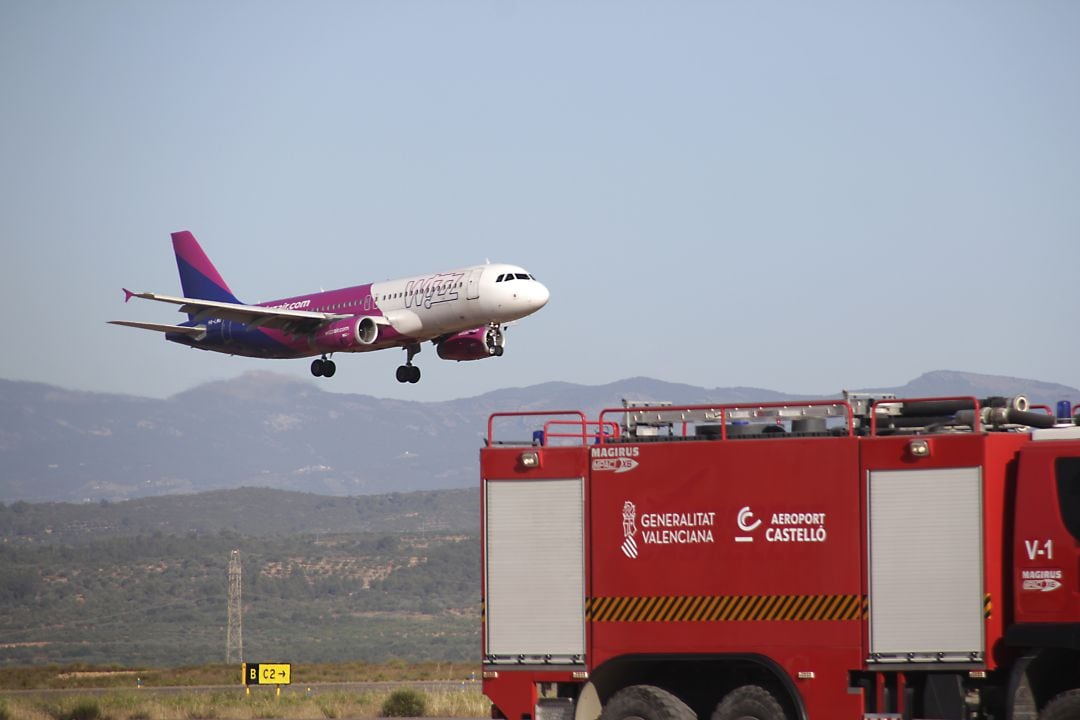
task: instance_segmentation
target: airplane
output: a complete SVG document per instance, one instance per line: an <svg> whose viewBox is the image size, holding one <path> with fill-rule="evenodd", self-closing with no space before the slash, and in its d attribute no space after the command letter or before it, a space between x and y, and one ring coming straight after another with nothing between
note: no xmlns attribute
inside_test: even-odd
<svg viewBox="0 0 1080 720"><path fill-rule="evenodd" d="M504 325L530 315L546 305L550 291L521 267L505 264L488 264L298 296L251 305L237 299L190 231L173 232L171 236L184 297L124 290L126 303L135 297L175 305L189 317L185 323L169 324L115 320L111 324L163 332L166 340L198 349L257 358L296 358L318 356L310 365L313 376L331 378L337 370L331 355L337 352L364 352L393 347L404 348L407 362L397 368L396 379L403 383L417 383L422 373L412 362L424 342L432 341L440 359L468 361L503 355L505 344Z"/></svg>

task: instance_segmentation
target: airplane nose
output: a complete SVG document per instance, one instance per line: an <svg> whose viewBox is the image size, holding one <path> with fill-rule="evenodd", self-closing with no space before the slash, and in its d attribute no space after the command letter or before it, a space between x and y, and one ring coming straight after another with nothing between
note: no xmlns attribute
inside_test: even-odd
<svg viewBox="0 0 1080 720"><path fill-rule="evenodd" d="M550 296L549 290L542 284L538 282L535 282L535 289L532 300L536 310L539 309L546 305Z"/></svg>

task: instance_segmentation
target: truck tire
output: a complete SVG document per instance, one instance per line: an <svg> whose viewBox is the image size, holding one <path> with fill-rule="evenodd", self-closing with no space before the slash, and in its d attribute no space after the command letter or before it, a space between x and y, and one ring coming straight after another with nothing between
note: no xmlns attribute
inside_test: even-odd
<svg viewBox="0 0 1080 720"><path fill-rule="evenodd" d="M696 714L681 700L669 692L658 687L646 685L638 685L625 688L614 694L604 706L599 720L697 720Z"/></svg>
<svg viewBox="0 0 1080 720"><path fill-rule="evenodd" d="M1054 697L1043 709L1039 716L1039 720L1075 720L1080 717L1080 689L1073 689L1061 693Z"/></svg>
<svg viewBox="0 0 1080 720"><path fill-rule="evenodd" d="M774 695L767 689L758 685L745 685L736 688L727 694L718 705L712 715L712 720L786 720L786 715L781 705Z"/></svg>

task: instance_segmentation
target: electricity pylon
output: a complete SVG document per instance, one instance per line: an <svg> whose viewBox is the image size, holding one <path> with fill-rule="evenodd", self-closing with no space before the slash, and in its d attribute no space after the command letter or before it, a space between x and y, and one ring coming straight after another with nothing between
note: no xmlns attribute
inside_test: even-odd
<svg viewBox="0 0 1080 720"><path fill-rule="evenodd" d="M239 550L232 550L228 574L229 582L226 651L226 663L243 663L242 623L242 608L241 597L242 579L241 575L242 569L240 559Z"/></svg>

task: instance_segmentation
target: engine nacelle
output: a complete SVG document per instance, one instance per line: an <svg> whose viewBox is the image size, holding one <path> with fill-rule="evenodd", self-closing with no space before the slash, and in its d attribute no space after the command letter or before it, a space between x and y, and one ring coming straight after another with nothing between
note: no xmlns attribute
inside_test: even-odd
<svg viewBox="0 0 1080 720"><path fill-rule="evenodd" d="M505 336L500 328L488 326L461 332L451 336L440 342L437 347L437 353L440 358L449 360L462 361L478 360L493 356L502 356L505 343Z"/></svg>
<svg viewBox="0 0 1080 720"><path fill-rule="evenodd" d="M319 350L328 352L343 351L359 346L372 345L379 338L379 326L374 318L366 316L365 317L344 319L335 321L321 328L313 334L310 342L312 347Z"/></svg>

